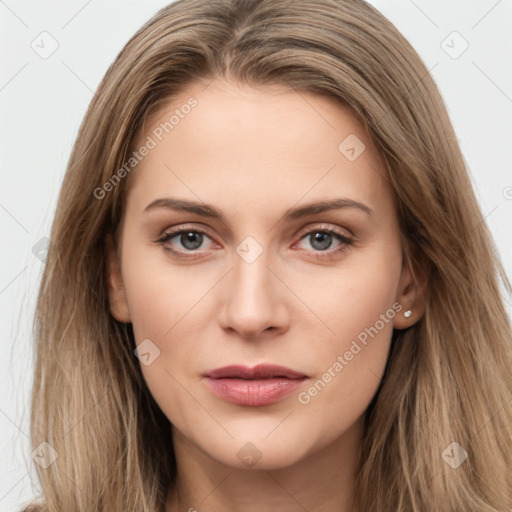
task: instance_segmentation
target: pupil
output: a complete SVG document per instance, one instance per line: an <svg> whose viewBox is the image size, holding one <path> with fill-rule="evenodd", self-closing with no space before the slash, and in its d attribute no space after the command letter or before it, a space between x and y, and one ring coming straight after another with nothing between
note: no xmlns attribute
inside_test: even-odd
<svg viewBox="0 0 512 512"><path fill-rule="evenodd" d="M190 232L186 232L188 233L183 233L180 240L184 247L188 249L196 249L201 246L202 240L202 236L200 233ZM194 238L196 238L196 240L194 243Z"/></svg>
<svg viewBox="0 0 512 512"><path fill-rule="evenodd" d="M314 235L314 242L320 242L320 246L315 248L320 249L328 249L331 244L332 240L330 239L331 235L327 233L319 233L319 232ZM314 248L314 243L313 246Z"/></svg>

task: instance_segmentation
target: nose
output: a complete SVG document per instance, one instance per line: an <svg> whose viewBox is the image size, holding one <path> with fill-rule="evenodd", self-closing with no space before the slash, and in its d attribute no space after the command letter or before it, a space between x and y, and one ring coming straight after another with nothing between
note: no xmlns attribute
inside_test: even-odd
<svg viewBox="0 0 512 512"><path fill-rule="evenodd" d="M289 314L286 299L290 294L285 285L268 265L267 253L263 252L255 261L249 263L235 253L234 267L225 279L222 291L225 298L219 317L219 321L223 329L234 331L245 339L256 340L270 335L274 336L287 330L289 326Z"/></svg>

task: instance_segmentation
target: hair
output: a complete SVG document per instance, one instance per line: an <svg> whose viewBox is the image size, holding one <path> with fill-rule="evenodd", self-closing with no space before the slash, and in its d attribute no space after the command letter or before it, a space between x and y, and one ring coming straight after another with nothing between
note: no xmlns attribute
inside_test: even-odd
<svg viewBox="0 0 512 512"><path fill-rule="evenodd" d="M126 161L146 118L194 81L224 78L253 86L280 85L333 98L358 114L384 161L396 203L404 261L425 273L428 284L424 317L405 330L394 330L385 374L365 416L365 429L354 496L360 512L412 512L468 510L503 512L512 506L512 334L499 283L512 290L479 206L445 105L429 71L411 45L381 13L362 0L178 0L160 10L130 39L109 68L87 110L71 154L57 204L48 255L38 297L34 327L37 357L31 403L31 443L35 447L45 440L56 450L59 459L47 468L37 467L42 493L25 510L43 512L127 511L162 512L169 487L175 484L176 468L169 421L149 393L134 353L135 342L131 325L117 322L109 312L106 241L120 227L127 179L122 180L100 199L94 195ZM468 459L455 469L442 458L454 441L467 451Z"/></svg>

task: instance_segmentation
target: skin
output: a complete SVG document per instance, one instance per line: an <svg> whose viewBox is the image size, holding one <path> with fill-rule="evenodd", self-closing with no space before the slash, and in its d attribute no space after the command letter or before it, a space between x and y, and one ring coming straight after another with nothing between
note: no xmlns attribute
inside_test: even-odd
<svg viewBox="0 0 512 512"><path fill-rule="evenodd" d="M140 365L151 394L171 422L178 472L179 503L174 488L170 489L165 512L181 510L258 512L262 510L299 511L351 511L357 458L361 444L364 414L378 388L388 356L393 328L404 329L418 321L424 311L423 292L414 285L411 269L403 263L395 205L382 162L359 119L346 107L326 97L279 87L253 87L217 80L206 87L203 82L191 85L147 121L138 138L139 145L192 95L199 103L141 162L130 176L126 206L116 247L109 245L109 290L112 315L121 322L132 322L137 345L148 338L161 352L150 365ZM280 364L308 375L300 390L269 406L248 407L226 402L209 391L202 376L205 371L231 364L256 365L262 363ZM350 348L353 341L398 302L403 308L365 345L308 404L299 403L298 394L307 390ZM346 197L371 207L372 215L353 207L319 213L295 220L282 220L285 211L314 201ZM223 212L227 222L162 207L144 211L152 201L166 196L211 204ZM206 231L199 248L178 235L162 244L156 241L172 227ZM366 146L356 161L349 161L338 149L339 143L354 133ZM250 264L235 251L248 235L254 238L264 251ZM335 228L355 242L336 252L343 243L334 236L321 243L314 240L315 232ZM250 468L236 454L250 441L261 458ZM199 257L178 258L164 249L168 247ZM408 319L401 314L409 308L414 314Z"/></svg>

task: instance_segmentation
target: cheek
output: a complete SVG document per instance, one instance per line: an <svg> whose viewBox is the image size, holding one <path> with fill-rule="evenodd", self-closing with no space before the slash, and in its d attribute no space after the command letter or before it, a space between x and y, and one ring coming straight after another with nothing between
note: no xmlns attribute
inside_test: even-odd
<svg viewBox="0 0 512 512"><path fill-rule="evenodd" d="M179 328L182 323L186 324L194 314L193 308L215 283L215 276L194 270L193 266L178 265L170 260L163 249L133 246L126 246L127 255L123 267L124 282L134 331L137 342L146 337L164 340L167 336L171 335L175 325Z"/></svg>
<svg viewBox="0 0 512 512"><path fill-rule="evenodd" d="M334 420L337 414L345 415L348 410L351 416L364 413L379 386L387 362L393 329L393 319L398 313L399 306L395 299L401 265L401 256L399 251L382 248L369 253L350 269L340 269L333 280L339 284L333 288L331 279L329 292L325 297L317 296L317 300L311 303L311 308L318 312L325 326L321 326L322 333L310 339L309 347L303 347L304 355L314 356L315 379L311 386L305 389L299 403L321 409L326 407L327 415L332 414Z"/></svg>
<svg viewBox="0 0 512 512"><path fill-rule="evenodd" d="M289 275L289 282L293 283L293 290L307 307L306 318L312 318L309 323L315 322L319 333L320 342L325 349L325 342L334 350L341 350L361 333L378 322L378 330L383 330L385 335L390 336L392 329L392 321L382 324L381 315L389 311L387 317L392 319L395 313L392 307L395 301L401 270L401 253L398 243L394 245L377 244L371 249L366 249L355 252L339 265L319 270L309 279L303 279ZM296 320L304 326L304 315ZM308 312L315 312L314 317Z"/></svg>
<svg viewBox="0 0 512 512"><path fill-rule="evenodd" d="M151 356L158 354L147 366L141 358L140 367L147 386L156 402L168 418L188 418L187 412L190 408L190 395L181 387L185 384L183 373L191 369L191 363L197 361L198 353L196 344L198 337L194 333L194 307L207 291L206 285L201 286L184 268L155 260L153 251L144 251L133 247L130 260L126 257L124 269L125 287L129 305L136 345L147 339L151 340L150 349Z"/></svg>
<svg viewBox="0 0 512 512"><path fill-rule="evenodd" d="M208 300L207 294L214 287L219 278L210 271L199 272L191 266L180 266L169 262L165 254L133 246L127 248L131 258L126 257L123 269L126 290L136 345L146 340L150 340L152 349L158 356L148 365L141 363L141 369L149 389L162 410L170 417L185 411L191 399L179 384L184 382L183 375L187 373L197 375L208 366L208 361L203 361L204 357L199 341L205 337L203 333L198 332L200 323L198 319Z"/></svg>

